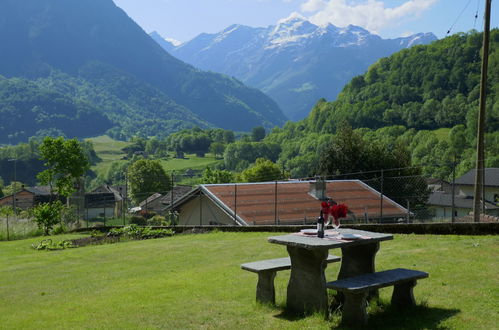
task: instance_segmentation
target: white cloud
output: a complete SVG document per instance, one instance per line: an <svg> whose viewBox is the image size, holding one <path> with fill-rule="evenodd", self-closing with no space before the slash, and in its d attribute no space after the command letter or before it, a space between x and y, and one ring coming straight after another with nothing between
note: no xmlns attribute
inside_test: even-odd
<svg viewBox="0 0 499 330"><path fill-rule="evenodd" d="M301 5L301 11L311 13L309 20L314 23L320 25L325 25L329 23L342 27L350 24L360 26L372 32L377 33L384 28L398 25L408 18L413 18L418 16L431 7L438 0L409 0L396 7L390 8L385 7L384 1L378 0L358 0L354 1L342 0L308 0Z"/></svg>
<svg viewBox="0 0 499 330"><path fill-rule="evenodd" d="M307 1L301 5L301 10L305 12L316 12L320 10L322 10L327 7L327 2L323 0L309 0Z"/></svg>

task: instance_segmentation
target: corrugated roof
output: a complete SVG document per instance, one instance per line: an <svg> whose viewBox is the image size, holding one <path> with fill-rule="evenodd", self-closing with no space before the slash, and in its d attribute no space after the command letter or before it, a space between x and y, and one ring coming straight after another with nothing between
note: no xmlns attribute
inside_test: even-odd
<svg viewBox="0 0 499 330"><path fill-rule="evenodd" d="M98 193L113 193L115 196L116 201L121 201L123 198L123 196L120 191L119 191L113 187L108 185L101 185L93 190L91 193L93 194Z"/></svg>
<svg viewBox="0 0 499 330"><path fill-rule="evenodd" d="M163 195L159 193L155 193L153 194L141 202L139 204L140 207L146 206L146 205L151 203L157 199L162 197Z"/></svg>
<svg viewBox="0 0 499 330"><path fill-rule="evenodd" d="M179 185L180 186L175 186L173 187L173 191L174 192L170 191L161 198L161 203L168 206L171 204L172 196L172 192L173 194L173 200L174 202L191 191L193 187L189 186L185 186Z"/></svg>
<svg viewBox="0 0 499 330"><path fill-rule="evenodd" d="M499 187L499 168L485 168L484 175L485 173L485 185L488 186ZM455 180L455 183L459 185L474 185L475 183L476 169L472 169L465 174L459 178Z"/></svg>
<svg viewBox="0 0 499 330"><path fill-rule="evenodd" d="M41 196L49 196L50 194L50 187L48 186L35 186L33 187L28 187L24 188L25 190L30 192L36 195ZM55 190L54 192L54 196L56 194Z"/></svg>
<svg viewBox="0 0 499 330"><path fill-rule="evenodd" d="M237 215L248 224L254 224L259 225L276 223L275 214L277 214L279 223L298 223L304 219L314 219L318 217L320 210L320 201L316 198L309 194L310 181L292 181L294 182L228 184L206 185L201 186L212 195L212 197L225 205L230 212L236 211ZM348 216L362 218L366 212L369 217L379 217L381 204L380 193L358 180L340 180L338 181L327 181L327 196L331 198L336 202L346 204L353 214ZM383 217L399 217L407 215L407 210L388 198L383 197Z"/></svg>

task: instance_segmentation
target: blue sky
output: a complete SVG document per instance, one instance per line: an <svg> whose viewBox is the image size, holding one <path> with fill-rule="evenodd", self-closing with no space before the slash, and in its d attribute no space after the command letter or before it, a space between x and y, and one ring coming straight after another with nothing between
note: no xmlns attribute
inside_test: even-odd
<svg viewBox="0 0 499 330"><path fill-rule="evenodd" d="M345 26L349 24L358 25L385 38L394 38L420 32L433 32L440 38L444 37L449 29L454 33L472 29L483 30L484 0L113 0L117 4L147 32L158 31L162 36L185 42L203 32L210 33L218 32L232 24L240 24L256 27L272 25L295 12L299 13L317 24L331 23L338 26ZM492 27L499 27L499 9L497 3L492 2ZM474 18L478 8L478 19Z"/></svg>

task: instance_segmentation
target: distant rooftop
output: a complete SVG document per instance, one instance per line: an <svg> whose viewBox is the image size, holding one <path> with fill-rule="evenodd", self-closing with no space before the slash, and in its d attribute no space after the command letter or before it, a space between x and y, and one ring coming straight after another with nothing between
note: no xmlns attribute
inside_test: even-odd
<svg viewBox="0 0 499 330"><path fill-rule="evenodd" d="M428 205L440 206L447 207L452 207L452 195L441 191L437 191L430 194L428 201ZM454 206L458 208L473 209L474 207L474 198L472 197L459 195L455 195L454 202ZM486 210L494 210L499 209L499 207L489 202L485 202L485 206Z"/></svg>
<svg viewBox="0 0 499 330"><path fill-rule="evenodd" d="M486 168L484 172L485 178L485 186L499 187L499 168ZM472 169L462 176L460 178L456 179L455 183L459 185L474 185L475 183L476 169Z"/></svg>

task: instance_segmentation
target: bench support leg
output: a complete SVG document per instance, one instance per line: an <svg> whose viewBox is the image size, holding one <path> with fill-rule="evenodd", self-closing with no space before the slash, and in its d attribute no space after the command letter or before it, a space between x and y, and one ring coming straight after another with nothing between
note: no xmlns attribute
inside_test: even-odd
<svg viewBox="0 0 499 330"><path fill-rule="evenodd" d="M413 293L413 289L416 284L416 280L412 280L414 281L410 281L394 285L394 288L391 301L392 305L403 307L413 306L415 305L415 301Z"/></svg>
<svg viewBox="0 0 499 330"><path fill-rule="evenodd" d="M359 326L363 326L367 324L368 316L366 309L366 300L368 295L367 291L356 293L348 293L344 294L345 298L342 311L342 324L358 327Z"/></svg>
<svg viewBox="0 0 499 330"><path fill-rule="evenodd" d="M291 274L287 289L287 308L293 312L304 313L319 311L327 312L327 293L325 275L324 271L327 266L328 249L318 249L310 250L294 246L288 246L287 249L291 259Z"/></svg>
<svg viewBox="0 0 499 330"><path fill-rule="evenodd" d="M258 279L256 291L256 300L261 303L268 303L275 304L275 293L274 280L276 275L276 271L265 271L258 273Z"/></svg>
<svg viewBox="0 0 499 330"><path fill-rule="evenodd" d="M340 271L338 275L338 280L341 279L352 277L368 273L375 273L375 257L380 246L379 241L375 243L342 248L342 261ZM378 297L378 290L371 290L369 293L369 299L376 298ZM336 297L339 302L343 301L343 295L340 291Z"/></svg>

